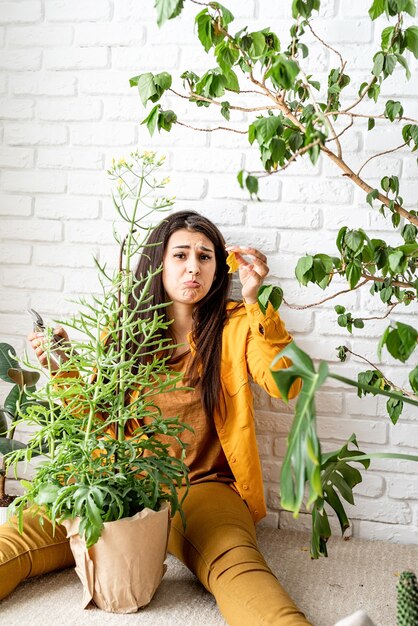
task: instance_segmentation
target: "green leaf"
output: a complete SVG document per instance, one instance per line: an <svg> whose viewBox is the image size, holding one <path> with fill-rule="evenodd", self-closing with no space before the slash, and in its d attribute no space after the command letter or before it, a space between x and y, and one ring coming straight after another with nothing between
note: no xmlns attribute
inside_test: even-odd
<svg viewBox="0 0 418 626"><path fill-rule="evenodd" d="M375 126L375 119L373 118L369 118L368 121L368 131L372 130Z"/></svg>
<svg viewBox="0 0 418 626"><path fill-rule="evenodd" d="M243 177L244 175L244 170L240 170L237 175L237 179L239 184L242 190L244 187Z"/></svg>
<svg viewBox="0 0 418 626"><path fill-rule="evenodd" d="M418 393L418 364L409 374L409 380L411 387L414 392L414 393Z"/></svg>
<svg viewBox="0 0 418 626"><path fill-rule="evenodd" d="M22 388L25 386L28 387L34 387L38 381L40 377L40 373L35 371L24 370L19 367L13 367L8 370L8 375L11 380Z"/></svg>
<svg viewBox="0 0 418 626"><path fill-rule="evenodd" d="M396 322L396 328L389 327L385 332L380 342L381 346L385 345L392 356L402 362L406 362L409 357L416 348L418 337L418 333L416 329L400 322Z"/></svg>
<svg viewBox="0 0 418 626"><path fill-rule="evenodd" d="M212 30L212 18L209 13L207 9L205 9L196 15L195 21L197 25L198 29L198 37L206 52L211 48L213 44Z"/></svg>
<svg viewBox="0 0 418 626"><path fill-rule="evenodd" d="M15 382L8 376L9 369L16 368L18 363L15 349L10 345L6 343L0 343L0 379L9 383Z"/></svg>
<svg viewBox="0 0 418 626"><path fill-rule="evenodd" d="M160 28L167 20L172 19L178 16L181 12L183 8L184 0L155 0L155 7L157 11L157 23Z"/></svg>
<svg viewBox="0 0 418 626"><path fill-rule="evenodd" d="M379 194L379 193L378 189L374 189L366 195L366 201L371 207L373 204L373 200L377 198Z"/></svg>
<svg viewBox="0 0 418 626"><path fill-rule="evenodd" d="M346 275L349 282L350 289L353 289L358 283L361 277L362 269L361 264L358 260L354 260L347 264L346 271Z"/></svg>
<svg viewBox="0 0 418 626"><path fill-rule="evenodd" d="M403 259L404 259L404 255L402 251L398 250L398 251L393 252L388 255L388 262L390 270L394 274L399 273L403 271L403 267L406 263L406 258L404 263L402 263Z"/></svg>
<svg viewBox="0 0 418 626"><path fill-rule="evenodd" d="M301 507L305 490L305 481L307 475L309 491L308 501L311 505L318 497L322 497L322 489L318 474L321 461L321 454L319 441L317 437L315 423L315 407L314 398L316 390L323 384L328 375L328 366L322 361L316 371L309 356L297 347L293 341L277 355L272 364L271 373L278 387L283 399L287 402L290 387L297 378L301 378L303 382L301 391L295 404L295 414L288 440L288 446L282 466L281 479L281 503L284 508L293 512L296 517ZM292 365L286 369L274 370L275 366L284 356L291 359Z"/></svg>
<svg viewBox="0 0 418 626"><path fill-rule="evenodd" d="M398 117L402 117L404 111L402 106L400 102L398 101L389 100L386 104L385 107L385 116L391 120L392 122Z"/></svg>
<svg viewBox="0 0 418 626"><path fill-rule="evenodd" d="M295 270L295 275L298 280L302 285L306 286L310 279L311 279L311 275L310 271L313 266L313 258L311 255L307 255L307 256L300 258L297 263Z"/></svg>
<svg viewBox="0 0 418 626"><path fill-rule="evenodd" d="M226 80L225 87L227 90L232 91L238 93L240 92L240 89L237 75L236 74L233 70L230 70L225 76Z"/></svg>
<svg viewBox="0 0 418 626"><path fill-rule="evenodd" d="M391 330L390 326L385 329L385 330L381 336L377 347L377 354L380 361L382 360L382 349L385 344L386 344L387 338Z"/></svg>
<svg viewBox="0 0 418 626"><path fill-rule="evenodd" d="M157 93L157 91L154 82L154 77L152 73L148 72L147 73L141 74L134 78L130 80L131 86L137 85L138 87L140 98L143 105L145 107L148 100L152 99Z"/></svg>
<svg viewBox="0 0 418 626"><path fill-rule="evenodd" d="M372 5L370 9L369 10L369 14L371 19L374 20L378 17L384 12L388 12L388 0L374 0Z"/></svg>
<svg viewBox="0 0 418 626"><path fill-rule="evenodd" d="M384 29L381 34L381 46L383 51L388 51L390 47L395 30L395 28L391 26Z"/></svg>
<svg viewBox="0 0 418 626"><path fill-rule="evenodd" d="M334 309L337 314L341 314L345 313L346 309L344 306L340 305L336 305L334 308Z"/></svg>
<svg viewBox="0 0 418 626"><path fill-rule="evenodd" d="M346 246L356 254L362 248L365 238L364 233L360 230L351 230L346 233L345 238L345 242Z"/></svg>
<svg viewBox="0 0 418 626"><path fill-rule="evenodd" d="M321 289L325 289L329 284L332 278L332 272L334 267L332 258L325 254L316 254L314 257L314 272L315 282L319 285Z"/></svg>
<svg viewBox="0 0 418 626"><path fill-rule="evenodd" d="M19 441L3 437L0 437L0 454L4 455L17 450L25 449L27 446Z"/></svg>
<svg viewBox="0 0 418 626"><path fill-rule="evenodd" d="M396 66L397 60L397 56L392 54L387 54L385 58L384 67L384 76L385 78L393 73L394 70Z"/></svg>
<svg viewBox="0 0 418 626"><path fill-rule="evenodd" d="M406 224L403 228L401 234L401 235L406 243L410 244L415 243L417 238L418 232L418 230L416 226L412 224Z"/></svg>
<svg viewBox="0 0 418 626"><path fill-rule="evenodd" d="M372 71L372 74L377 77L380 75L383 70L383 69L385 62L385 55L381 52L377 52L373 58L374 63Z"/></svg>
<svg viewBox="0 0 418 626"><path fill-rule="evenodd" d="M177 117L175 113L171 109L166 111L161 111L158 118L158 130L162 129L168 132L171 130L172 125L176 123Z"/></svg>
<svg viewBox="0 0 418 626"><path fill-rule="evenodd" d="M20 401L23 400L24 395L21 391L20 385L14 385L8 394L4 403L5 408L15 419L17 416L17 406Z"/></svg>
<svg viewBox="0 0 418 626"><path fill-rule="evenodd" d="M339 326L344 328L347 327L348 318L346 314L342 314L338 316L337 322Z"/></svg>
<svg viewBox="0 0 418 626"><path fill-rule="evenodd" d="M418 26L410 26L404 31L405 41L407 49L411 51L416 58L418 58Z"/></svg>
<svg viewBox="0 0 418 626"><path fill-rule="evenodd" d="M258 181L258 178L254 176L250 175L248 175L245 181L246 186L251 195L259 193L258 192L259 185Z"/></svg>
<svg viewBox="0 0 418 626"><path fill-rule="evenodd" d="M219 42L215 49L215 55L218 65L226 75L230 71L232 66L235 64L239 57L239 52L237 48L227 40Z"/></svg>
<svg viewBox="0 0 418 626"><path fill-rule="evenodd" d="M407 80L410 80L411 76L411 73L409 69L408 63L405 57L398 53L395 54L395 55L398 61L402 66L405 70L405 72Z"/></svg>
<svg viewBox="0 0 418 626"><path fill-rule="evenodd" d="M161 105L159 104L153 107L148 115L141 123L141 125L146 124L148 130L151 136L152 136L157 126L159 115L161 109Z"/></svg>
<svg viewBox="0 0 418 626"><path fill-rule="evenodd" d="M293 88L296 77L299 72L299 67L295 61L288 59L284 54L280 54L273 58L271 67L265 74L265 78L270 78L274 86L278 89L283 89L288 90Z"/></svg>
<svg viewBox="0 0 418 626"><path fill-rule="evenodd" d="M265 37L263 32L253 32L248 35L244 36L244 41L247 52L250 57L252 61L256 61L266 54L266 42Z"/></svg>
<svg viewBox="0 0 418 626"><path fill-rule="evenodd" d="M386 405L389 416L393 424L396 424L402 412L403 408L403 402L401 399L397 400L391 398L387 401Z"/></svg>
<svg viewBox="0 0 418 626"><path fill-rule="evenodd" d="M292 15L296 20L300 16L306 19L310 18L313 10L319 11L320 5L320 0L293 0L292 5Z"/></svg>
<svg viewBox="0 0 418 626"><path fill-rule="evenodd" d="M269 301L275 310L278 310L282 302L283 298L283 290L279 287L274 285L270 285L266 284L261 286L259 290L257 295L257 299L260 309L264 315L266 313Z"/></svg>
<svg viewBox="0 0 418 626"><path fill-rule="evenodd" d="M7 432L8 428L8 420L11 421L13 420L13 415L6 410L4 409L0 409L0 437L5 436Z"/></svg>
<svg viewBox="0 0 418 626"><path fill-rule="evenodd" d="M277 134L278 130L282 128L281 118L274 115L264 117L259 117L254 121L252 125L254 136L257 140L260 145L266 144Z"/></svg>
<svg viewBox="0 0 418 626"><path fill-rule="evenodd" d="M225 101L221 103L221 113L224 118L228 121L230 120L230 103L226 101Z"/></svg>
<svg viewBox="0 0 418 626"><path fill-rule="evenodd" d="M170 88L172 83L172 78L170 74L166 72L161 72L163 73L156 74L154 77L154 83L157 87L158 85L162 91L164 91Z"/></svg>
<svg viewBox="0 0 418 626"><path fill-rule="evenodd" d="M234 20L234 16L233 15L226 7L221 4L217 2L209 2L209 6L213 8L217 8L221 11L222 21L222 25L224 28L228 26L228 24L232 22Z"/></svg>
<svg viewBox="0 0 418 626"><path fill-rule="evenodd" d="M54 484L48 483L50 484L41 485L38 491L38 494L34 501L41 506L50 504L54 503L58 496L60 489L60 485Z"/></svg>

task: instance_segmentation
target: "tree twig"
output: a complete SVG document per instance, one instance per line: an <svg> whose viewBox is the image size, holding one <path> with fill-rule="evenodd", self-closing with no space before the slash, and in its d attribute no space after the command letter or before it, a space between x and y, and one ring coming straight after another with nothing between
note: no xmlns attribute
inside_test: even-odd
<svg viewBox="0 0 418 626"><path fill-rule="evenodd" d="M176 124L177 124L181 126L189 128L196 131L203 132L213 132L219 130L223 130L245 135L249 132L247 131L243 131L227 127L220 126L212 128L201 128L195 127L179 121L177 119Z"/></svg>
<svg viewBox="0 0 418 626"><path fill-rule="evenodd" d="M360 283L353 288L346 289L338 292L318 302L306 305L296 305L288 303L284 298L283 301L289 308L297 310L302 310L314 307L324 303L338 296L356 290L364 285L369 281L365 280Z"/></svg>
<svg viewBox="0 0 418 626"><path fill-rule="evenodd" d="M220 107L222 106L222 102L194 93L196 92L191 91L189 96L181 94L174 90L173 88L168 89L177 96L184 99L190 100L191 97L192 99L213 104ZM276 105L267 105L260 107L243 107L234 105L230 105L229 108L231 110L235 110L245 112L255 112L274 109L280 108Z"/></svg>
<svg viewBox="0 0 418 626"><path fill-rule="evenodd" d="M385 282L386 279L379 277L374 276L363 272L361 276L367 280L381 283ZM403 282L401 281L392 281L391 285L402 288L411 289L411 290L414 288L412 284Z"/></svg>
<svg viewBox="0 0 418 626"><path fill-rule="evenodd" d="M352 351L344 345L345 350L349 353L358 358L362 360L368 364L376 371L381 375L385 383L390 386L394 390L400 392L401 394L413 399L418 400L418 396L400 387L388 379L380 369L374 364L365 357L356 353Z"/></svg>
<svg viewBox="0 0 418 626"><path fill-rule="evenodd" d="M328 44L321 38L317 35L317 34L313 29L310 22L308 21L307 20L307 25L314 37L327 48L333 52L339 57L341 66L341 74L343 71L346 63L344 61L342 57L341 53Z"/></svg>
<svg viewBox="0 0 418 626"><path fill-rule="evenodd" d="M384 151L373 155L365 161L358 171L356 176L359 176L364 167L372 160L378 157L382 156L386 154L389 154L398 150L406 146L407 144L405 141L404 143L395 148Z"/></svg>

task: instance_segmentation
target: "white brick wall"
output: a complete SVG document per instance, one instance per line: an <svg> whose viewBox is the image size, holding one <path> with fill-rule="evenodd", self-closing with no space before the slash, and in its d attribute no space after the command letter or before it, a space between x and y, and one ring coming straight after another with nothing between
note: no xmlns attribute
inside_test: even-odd
<svg viewBox="0 0 418 626"><path fill-rule="evenodd" d="M167 156L166 168L172 181L169 193L177 196L177 208L196 208L219 224L229 242L253 243L268 253L272 276L281 281L287 301L304 305L324 298L322 290L299 288L294 277L295 260L307 251L335 251L335 232L343 223L393 237L391 227L365 204L364 195L342 178L339 170L330 162L320 161L315 168L303 159L282 173L264 180L260 193L262 203L252 202L236 183L235 172L242 167L261 169L258 156L242 136L221 131L206 134L177 127L169 135L163 131L151 139L140 122L145 114L136 91L129 88L129 77L141 72L169 70L180 88L179 74L186 69L204 70L212 65L212 57L203 53L192 32L194 6L187 2L183 17L158 30L151 1L129 0L17 0L0 3L0 117L3 123L0 133L0 221L1 340L11 341L20 350L30 323L23 309L31 305L52 318L70 314L75 306L67 301L98 286L91 254L111 261L113 254L109 186L104 171L113 156L118 159L134 149L157 149ZM357 507L350 509L354 536L418 544L418 469L415 463L378 459L358 489ZM341 445L345 437L356 431L361 449L418 452L418 413L409 407L395 428L384 414L384 403L374 398L358 399L353 390L330 380L318 397L318 425L325 451ZM323 17L315 22L317 32L345 53L353 80L349 93L368 76L369 63L386 22L369 23L364 1L323 0ZM282 309L282 316L298 341L313 357L329 359L334 370L353 377L363 366L353 357L343 366L335 361L335 346L345 343L374 360L379 323L347 336L338 327L329 302L321 308L301 310ZM302 528L308 524L307 514L297 521L279 507L278 480L291 414L289 407L255 390L256 420L269 507L268 524ZM237 29L248 23L252 31L270 25L287 44L291 0L273 3L262 0L231 0L227 4L236 15ZM351 166L360 165L377 148L383 150L403 143L399 126L367 133L364 122L342 136ZM390 171L401 175L406 206L415 207L418 171L415 158L405 151L370 162L364 174L374 183ZM408 84L398 71L385 87L385 93L399 97L412 116L417 109L417 62L411 58L412 79ZM226 124L215 109L198 109L172 97L168 101L184 121L201 127ZM335 55L312 42L310 71L319 71L323 81L330 66L336 67ZM338 302L362 313L383 308L365 292L339 297ZM391 377L405 381L406 368L389 359ZM245 128L245 115L232 113L234 128Z"/></svg>

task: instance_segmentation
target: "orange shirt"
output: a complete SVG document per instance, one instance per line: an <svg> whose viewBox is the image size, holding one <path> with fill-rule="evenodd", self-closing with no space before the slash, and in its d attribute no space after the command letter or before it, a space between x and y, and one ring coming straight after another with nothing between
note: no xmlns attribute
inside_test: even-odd
<svg viewBox="0 0 418 626"><path fill-rule="evenodd" d="M186 444L185 457L184 461L189 468L189 478L190 484L208 481L234 482L234 478L221 445L213 422L209 423L203 408L199 388L187 390L178 387L187 386L187 381L177 383L176 389L161 393L153 397L153 402L160 411L163 417L178 417L180 422L187 424L193 428L193 432L186 430L181 434L181 440ZM186 372L190 362L191 354L190 350L170 360L169 365L174 372ZM181 446L171 437L159 435L157 439L169 444L170 454L177 458L181 458ZM149 422L152 418L145 418L145 423Z"/></svg>
<svg viewBox="0 0 418 626"><path fill-rule="evenodd" d="M256 523L266 515L263 480L257 445L253 411L253 399L250 386L250 378L274 397L281 397L270 371L270 365L279 352L293 340L279 315L270 305L264 315L257 304L239 304L232 302L227 305L230 316L223 330L221 369L221 385L225 403L221 411L214 414L214 423L221 445L234 479L231 485L246 502ZM297 379L290 390L289 398L296 396L301 387L301 381ZM276 364L275 369L285 368L291 365L291 360L285 357ZM127 426L130 433L141 425L134 416ZM131 402L135 401L139 391L133 390L131 397ZM195 350L191 342L192 355Z"/></svg>

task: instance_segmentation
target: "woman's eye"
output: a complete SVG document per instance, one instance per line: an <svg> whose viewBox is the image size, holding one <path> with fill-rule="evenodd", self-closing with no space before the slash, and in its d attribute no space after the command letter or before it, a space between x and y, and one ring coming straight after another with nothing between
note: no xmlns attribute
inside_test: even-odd
<svg viewBox="0 0 418 626"><path fill-rule="evenodd" d="M176 258L183 259L185 255L183 255L185 254L181 252L179 253L175 253L174 256Z"/></svg>
<svg viewBox="0 0 418 626"><path fill-rule="evenodd" d="M206 254L202 254L200 258L202 259L200 260L207 261L205 260L210 260L212 257Z"/></svg>

